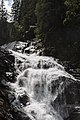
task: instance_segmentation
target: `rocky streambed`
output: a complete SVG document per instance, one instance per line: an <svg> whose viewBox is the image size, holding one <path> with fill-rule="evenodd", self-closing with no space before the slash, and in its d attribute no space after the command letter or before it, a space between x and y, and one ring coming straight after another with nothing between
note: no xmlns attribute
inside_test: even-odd
<svg viewBox="0 0 80 120"><path fill-rule="evenodd" d="M0 49L0 120L80 120L80 112L79 114L80 108L80 83L79 79L75 79L73 76L66 72L63 66L59 64L51 57L39 56L39 51L35 51L35 49L32 43L25 43L19 42L21 43L16 44L9 44L7 48L10 52L3 50L5 49ZM13 48L11 50L11 45L12 45ZM9 49L10 46L10 51Z"/></svg>

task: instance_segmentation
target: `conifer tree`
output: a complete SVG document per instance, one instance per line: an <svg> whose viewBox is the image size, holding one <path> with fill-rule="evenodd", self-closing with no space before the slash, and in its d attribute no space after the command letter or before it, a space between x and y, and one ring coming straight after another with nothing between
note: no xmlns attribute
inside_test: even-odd
<svg viewBox="0 0 80 120"><path fill-rule="evenodd" d="M25 27L24 28L25 31L28 30L30 25L35 25L36 21L35 11L36 1L37 0L23 0L21 1L20 14L20 24Z"/></svg>
<svg viewBox="0 0 80 120"><path fill-rule="evenodd" d="M0 19L3 20L1 19L6 20L7 20L7 11L4 4L4 0L1 0L0 9Z"/></svg>
<svg viewBox="0 0 80 120"><path fill-rule="evenodd" d="M19 0L13 0L12 10L13 20L15 22L19 22L20 7L21 1Z"/></svg>
<svg viewBox="0 0 80 120"><path fill-rule="evenodd" d="M0 44L3 44L7 42L8 40L8 36L7 23L8 25L7 20L7 11L4 4L4 0L1 0L0 9Z"/></svg>

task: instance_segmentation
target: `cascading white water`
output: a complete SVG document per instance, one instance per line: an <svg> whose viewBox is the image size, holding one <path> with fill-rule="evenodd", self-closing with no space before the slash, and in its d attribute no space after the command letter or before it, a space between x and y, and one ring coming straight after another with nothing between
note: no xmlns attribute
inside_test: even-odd
<svg viewBox="0 0 80 120"><path fill-rule="evenodd" d="M59 95L63 92L64 88L64 83L62 79L62 77L64 77L68 79L73 79L74 81L74 78L64 70L63 66L59 65L53 58L48 57L38 56L35 54L29 55L16 52L12 51L15 57L15 64L16 70L18 74L16 83L9 83L14 90L15 91L15 95L16 99L14 100L12 104L18 107L21 107L24 112L28 116L29 116L31 120L63 120L63 119L59 112L61 110L55 110L53 106L50 104L53 102L57 99L58 95ZM20 102L19 98L22 96L28 96L26 97L28 98L24 97L25 100L26 98L24 105L23 102ZM68 83L66 81L66 87ZM19 62L20 60L20 64Z"/></svg>

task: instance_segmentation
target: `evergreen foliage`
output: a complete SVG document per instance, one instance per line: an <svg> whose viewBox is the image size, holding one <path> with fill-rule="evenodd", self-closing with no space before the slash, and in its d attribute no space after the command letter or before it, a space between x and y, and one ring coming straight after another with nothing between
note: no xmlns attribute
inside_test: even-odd
<svg viewBox="0 0 80 120"><path fill-rule="evenodd" d="M2 0L2 2L0 12L0 18L6 18L6 19L0 21L0 26L4 26L4 29L6 30L1 30L0 34L5 34L9 35L5 38L1 37L3 38L0 38L1 42L2 40L3 39L4 43L6 41L5 39L7 38L10 42L11 41L18 40L27 41L28 39L31 40L36 36L36 43L38 48L44 50L44 55L50 55L64 60L75 60L76 57L77 61L80 57L79 53L80 47L80 0L13 0L12 10L13 18L13 22L11 23L7 23L7 16L6 12L4 8L4 0ZM6 31L8 32L1 32L3 31L7 30ZM6 22L1 22L4 21Z"/></svg>
<svg viewBox="0 0 80 120"><path fill-rule="evenodd" d="M7 11L4 4L4 0L1 0L0 9L0 44L2 44L6 42L8 38L7 24Z"/></svg>
<svg viewBox="0 0 80 120"><path fill-rule="evenodd" d="M30 26L31 25L35 25L36 21L35 11L36 1L37 0L22 0L21 2L20 13L20 17L19 18L20 22L19 20L21 26L22 25L24 27L24 31L28 30Z"/></svg>
<svg viewBox="0 0 80 120"><path fill-rule="evenodd" d="M4 4L4 0L1 0L0 9L0 20L2 20L6 21L7 19L7 11Z"/></svg>
<svg viewBox="0 0 80 120"><path fill-rule="evenodd" d="M13 0L13 1L12 9L13 21L18 22L19 22L19 18L20 10L20 4L21 4L20 0Z"/></svg>
<svg viewBox="0 0 80 120"><path fill-rule="evenodd" d="M35 10L37 18L37 27L36 29L37 37L41 39L42 40L42 44L44 48L44 53L45 55L49 55L57 57L58 49L58 48L61 49L62 45L61 47L63 36L63 30L64 26L63 25L63 21L65 18L65 8L64 1L62 0L45 0L41 1L43 0L38 0L36 6L36 10Z"/></svg>
<svg viewBox="0 0 80 120"><path fill-rule="evenodd" d="M66 16L64 22L64 23L68 24L66 23L70 23L71 25L71 22L74 22L75 24L74 19L79 18L80 18L79 15L80 17L80 0L65 0L64 4L65 4L67 9L66 10Z"/></svg>

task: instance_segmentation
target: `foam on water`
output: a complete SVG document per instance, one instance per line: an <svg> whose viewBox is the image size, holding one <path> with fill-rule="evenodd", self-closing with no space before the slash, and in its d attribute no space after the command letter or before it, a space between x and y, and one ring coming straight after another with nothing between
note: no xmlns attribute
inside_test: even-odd
<svg viewBox="0 0 80 120"><path fill-rule="evenodd" d="M18 71L18 74L16 83L9 83L12 88L14 91L16 99L15 100L12 104L16 106L16 104L21 107L25 114L29 116L31 120L63 120L62 116L59 113L59 111L54 110L53 106L51 104L52 101L54 103L58 96L59 95L63 92L64 88L64 79L62 79L63 77L67 80L68 79L76 80L72 76L65 71L63 66L59 65L55 60L54 62L54 58L50 57L38 56L35 54L33 54L29 55L16 52L11 50L12 54L14 54L15 58L15 66ZM25 107L19 100L19 96L23 96L24 95L28 96L29 100L26 104ZM69 84L67 81L65 86L66 86Z"/></svg>

